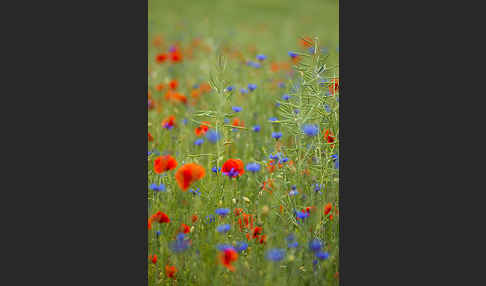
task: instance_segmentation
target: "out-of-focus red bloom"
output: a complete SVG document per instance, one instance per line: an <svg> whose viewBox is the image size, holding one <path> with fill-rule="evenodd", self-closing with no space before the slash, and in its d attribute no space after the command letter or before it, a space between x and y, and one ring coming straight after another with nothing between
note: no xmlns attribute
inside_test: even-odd
<svg viewBox="0 0 486 286"><path fill-rule="evenodd" d="M331 80L331 85L329 87L329 93L330 91L331 95L333 95L339 90L339 78L335 78Z"/></svg>
<svg viewBox="0 0 486 286"><path fill-rule="evenodd" d="M242 213L243 221L241 217L238 219L239 227L240 225L240 230L241 232L243 228L252 229L253 229L254 216L251 214ZM243 224L244 222L244 226Z"/></svg>
<svg viewBox="0 0 486 286"><path fill-rule="evenodd" d="M309 37L304 37L304 39L299 39L299 44L304 48L308 48L313 46L314 44L313 40Z"/></svg>
<svg viewBox="0 0 486 286"><path fill-rule="evenodd" d="M178 163L171 155L164 155L166 156L161 156L157 157L154 161L154 172L158 174L174 169L177 167Z"/></svg>
<svg viewBox="0 0 486 286"><path fill-rule="evenodd" d="M152 133L148 132L148 141L150 142L154 140L154 139L151 134Z"/></svg>
<svg viewBox="0 0 486 286"><path fill-rule="evenodd" d="M198 89L194 89L190 92L192 93L190 94L192 98L197 99L200 97L201 93Z"/></svg>
<svg viewBox="0 0 486 286"><path fill-rule="evenodd" d="M156 62L161 64L162 63L163 63L167 60L168 56L166 53L160 53L156 55Z"/></svg>
<svg viewBox="0 0 486 286"><path fill-rule="evenodd" d="M199 89L202 93L206 93L210 91L211 91L211 86L206 82L202 83L199 87Z"/></svg>
<svg viewBox="0 0 486 286"><path fill-rule="evenodd" d="M192 183L204 177L205 173L205 169L201 166L197 164L193 163L189 163L182 166L182 167L178 169L175 175L176 180L179 186L183 192L187 191L187 190Z"/></svg>
<svg viewBox="0 0 486 286"><path fill-rule="evenodd" d="M244 127L244 122L238 118L236 116L233 120L232 125L235 126Z"/></svg>
<svg viewBox="0 0 486 286"><path fill-rule="evenodd" d="M228 159L222 166L221 172L226 175L230 177L238 177L245 173L243 161L239 159Z"/></svg>
<svg viewBox="0 0 486 286"><path fill-rule="evenodd" d="M176 267L175 266L171 266L167 265L165 267L165 273L168 278L170 278L175 279L175 275L177 272L178 271Z"/></svg>
<svg viewBox="0 0 486 286"><path fill-rule="evenodd" d="M179 231L185 233L185 234L190 232L190 227L188 225L184 224L182 224Z"/></svg>
<svg viewBox="0 0 486 286"><path fill-rule="evenodd" d="M235 216L239 216L243 211L242 208L235 208L234 211Z"/></svg>
<svg viewBox="0 0 486 286"><path fill-rule="evenodd" d="M219 257L222 264L229 270L233 272L236 270L232 264L232 263L237 260L238 256L237 252L233 249L231 248L227 248L221 253Z"/></svg>
<svg viewBox="0 0 486 286"><path fill-rule="evenodd" d="M324 210L324 214L327 215L329 214L332 209L332 205L333 204L329 203L325 205Z"/></svg>
<svg viewBox="0 0 486 286"><path fill-rule="evenodd" d="M283 213L283 205L280 205L280 211L282 215Z"/></svg>
<svg viewBox="0 0 486 286"><path fill-rule="evenodd" d="M174 90L177 89L178 85L178 81L174 79L175 80L171 80L169 83L169 87Z"/></svg>
<svg viewBox="0 0 486 286"><path fill-rule="evenodd" d="M194 214L193 216L192 214L192 222L194 223L198 220L198 216Z"/></svg>
<svg viewBox="0 0 486 286"><path fill-rule="evenodd" d="M162 83L158 83L160 84L156 85L156 90L160 92L161 91L165 88L165 85Z"/></svg>
<svg viewBox="0 0 486 286"><path fill-rule="evenodd" d="M170 53L170 58L173 63L177 63L182 61L182 54L180 50L178 49L176 49Z"/></svg>
<svg viewBox="0 0 486 286"><path fill-rule="evenodd" d="M175 127L176 123L175 125L175 116L172 115L167 118L163 120L161 124L162 126L163 127L167 129L171 129L171 128Z"/></svg>
<svg viewBox="0 0 486 286"><path fill-rule="evenodd" d="M266 235L262 235L259 240L260 244L265 244L266 242L267 236Z"/></svg>
<svg viewBox="0 0 486 286"><path fill-rule="evenodd" d="M329 217L330 220L333 220L333 216L332 213Z"/></svg>
<svg viewBox="0 0 486 286"><path fill-rule="evenodd" d="M159 47L161 46L163 42L163 38L159 35L158 35L154 38L153 43L153 44L155 47Z"/></svg>
<svg viewBox="0 0 486 286"><path fill-rule="evenodd" d="M195 132L196 136L201 136L205 134L209 129L210 125L210 123L206 121L204 121L199 127L195 128Z"/></svg>
<svg viewBox="0 0 486 286"><path fill-rule="evenodd" d="M151 222L166 223L170 223L170 218L164 213L160 211L157 212L151 216L150 220Z"/></svg>
<svg viewBox="0 0 486 286"><path fill-rule="evenodd" d="M150 259L152 263L155 264L156 264L157 260L157 255L155 254L153 255L149 255L149 261Z"/></svg>
<svg viewBox="0 0 486 286"><path fill-rule="evenodd" d="M258 237L262 232L262 228L257 226L257 227L254 228L252 234L252 238L258 238Z"/></svg>
<svg viewBox="0 0 486 286"><path fill-rule="evenodd" d="M335 138L332 133L329 129L325 129L324 132L324 139L328 142L326 143L331 143L335 142ZM331 147L334 147L334 144L332 144Z"/></svg>

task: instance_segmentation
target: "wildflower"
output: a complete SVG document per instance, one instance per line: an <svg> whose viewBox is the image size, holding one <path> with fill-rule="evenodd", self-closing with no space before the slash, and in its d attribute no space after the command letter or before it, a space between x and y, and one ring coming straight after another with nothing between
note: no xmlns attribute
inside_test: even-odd
<svg viewBox="0 0 486 286"><path fill-rule="evenodd" d="M282 133L280 132L272 132L272 137L277 140L281 138L282 137Z"/></svg>
<svg viewBox="0 0 486 286"><path fill-rule="evenodd" d="M189 187L192 183L204 177L205 173L205 171L203 167L197 164L193 163L189 163L184 165L176 171L175 177L179 187L185 192Z"/></svg>
<svg viewBox="0 0 486 286"><path fill-rule="evenodd" d="M238 118L236 116L233 120L232 125L234 126L238 126L242 127L244 126L244 122Z"/></svg>
<svg viewBox="0 0 486 286"><path fill-rule="evenodd" d="M241 107L237 106L233 106L232 109L234 112L239 112L243 109Z"/></svg>
<svg viewBox="0 0 486 286"><path fill-rule="evenodd" d="M215 166L213 167L212 168L212 172L217 173L218 172L218 168Z"/></svg>
<svg viewBox="0 0 486 286"><path fill-rule="evenodd" d="M294 109L294 113L297 114L301 113L300 112L300 110L298 109Z"/></svg>
<svg viewBox="0 0 486 286"><path fill-rule="evenodd" d="M257 163L249 163L248 165L247 163L246 170L247 170L254 173L258 172L260 169L260 165Z"/></svg>
<svg viewBox="0 0 486 286"><path fill-rule="evenodd" d="M231 211L227 208L219 208L215 210L215 212L216 214L222 216L220 217L224 217Z"/></svg>
<svg viewBox="0 0 486 286"><path fill-rule="evenodd" d="M156 62L160 64L165 62L167 60L168 56L166 53L160 53L156 55Z"/></svg>
<svg viewBox="0 0 486 286"><path fill-rule="evenodd" d="M337 78L335 78L331 80L331 85L329 87L329 93L330 91L331 95L334 95L339 89L339 79Z"/></svg>
<svg viewBox="0 0 486 286"><path fill-rule="evenodd" d="M294 235L292 234L290 234L286 239L288 243L288 248L296 248L298 247L298 243L295 239Z"/></svg>
<svg viewBox="0 0 486 286"><path fill-rule="evenodd" d="M226 233L230 230L231 226L228 224L221 224L223 225L219 225L216 230L220 233Z"/></svg>
<svg viewBox="0 0 486 286"><path fill-rule="evenodd" d="M332 155L331 157L333 160L335 164L335 168L338 169L339 169L339 159L338 155Z"/></svg>
<svg viewBox="0 0 486 286"><path fill-rule="evenodd" d="M299 192L295 189L294 189L289 192L289 196L294 196L298 194Z"/></svg>
<svg viewBox="0 0 486 286"><path fill-rule="evenodd" d="M198 216L194 214L195 215L192 215L191 219L194 224L198 219Z"/></svg>
<svg viewBox="0 0 486 286"><path fill-rule="evenodd" d="M229 270L233 272L236 270L232 264L232 263L237 260L238 256L237 252L232 248L227 248L223 250L223 251L220 255L220 260L223 265L224 266Z"/></svg>
<svg viewBox="0 0 486 286"><path fill-rule="evenodd" d="M199 146L203 144L204 140L205 139L198 139L193 143L197 146Z"/></svg>
<svg viewBox="0 0 486 286"><path fill-rule="evenodd" d="M333 204L329 203L325 205L324 210L324 214L327 215L329 214L332 209L332 205Z"/></svg>
<svg viewBox="0 0 486 286"><path fill-rule="evenodd" d="M302 129L304 133L308 136L313 136L317 135L319 129L318 128L316 125L306 124L308 125L304 125Z"/></svg>
<svg viewBox="0 0 486 286"><path fill-rule="evenodd" d="M242 94L248 94L248 90L244 88L241 88L240 91Z"/></svg>
<svg viewBox="0 0 486 286"><path fill-rule="evenodd" d="M330 107L326 104L325 106L324 104L324 107L326 111L326 112L330 113L331 111Z"/></svg>
<svg viewBox="0 0 486 286"><path fill-rule="evenodd" d="M206 221L207 219L209 223L215 222L213 221L215 220L213 215L209 215L207 216L206 217Z"/></svg>
<svg viewBox="0 0 486 286"><path fill-rule="evenodd" d="M248 84L248 88L250 92L254 91L257 87L257 85L255 84Z"/></svg>
<svg viewBox="0 0 486 286"><path fill-rule="evenodd" d="M244 211L240 208L235 208L234 211L235 216L238 216Z"/></svg>
<svg viewBox="0 0 486 286"><path fill-rule="evenodd" d="M292 59L294 59L298 57L298 54L297 54L293 52L289 51L288 54Z"/></svg>
<svg viewBox="0 0 486 286"><path fill-rule="evenodd" d="M303 220L309 216L309 213L302 211L298 211L300 212L296 212L297 219L301 219Z"/></svg>
<svg viewBox="0 0 486 286"><path fill-rule="evenodd" d="M196 190L192 189L189 189L189 193L191 193L195 195L201 195L201 191L200 193L199 188L195 189Z"/></svg>
<svg viewBox="0 0 486 286"><path fill-rule="evenodd" d="M155 253L152 257L152 255L149 255L149 261L150 259L152 263L155 264L156 264L157 260L157 256Z"/></svg>
<svg viewBox="0 0 486 286"><path fill-rule="evenodd" d="M171 266L167 265L165 267L165 273L168 278L170 278L175 279L175 275L177 272L177 268L175 266Z"/></svg>
<svg viewBox="0 0 486 286"><path fill-rule="evenodd" d="M150 142L154 140L154 139L150 133L149 131L148 134L148 141Z"/></svg>
<svg viewBox="0 0 486 286"><path fill-rule="evenodd" d="M235 88L232 86L228 86L226 89L226 91L230 92Z"/></svg>
<svg viewBox="0 0 486 286"><path fill-rule="evenodd" d="M324 185L323 184L319 185L320 184L315 184L314 189L315 193L316 192L322 193L319 191L324 188Z"/></svg>
<svg viewBox="0 0 486 286"><path fill-rule="evenodd" d="M227 176L231 178L238 177L245 173L244 172L244 166L243 162L239 159L229 159L223 164L222 169L222 173Z"/></svg>
<svg viewBox="0 0 486 286"><path fill-rule="evenodd" d="M258 238L259 236L260 235L261 235L263 230L262 228L257 226L257 227L254 228L252 234L252 238Z"/></svg>
<svg viewBox="0 0 486 286"><path fill-rule="evenodd" d="M287 94L284 94L282 97L283 100L287 101L292 97Z"/></svg>
<svg viewBox="0 0 486 286"><path fill-rule="evenodd" d="M241 253L242 251L247 250L248 246L249 245L245 242L238 242L236 246L236 250Z"/></svg>
<svg viewBox="0 0 486 286"><path fill-rule="evenodd" d="M216 143L221 137L219 133L214 130L209 130L206 134L206 138L212 143Z"/></svg>
<svg viewBox="0 0 486 286"><path fill-rule="evenodd" d="M183 223L182 224L179 230L179 231L185 234L190 232L190 227L187 225Z"/></svg>
<svg viewBox="0 0 486 286"><path fill-rule="evenodd" d="M183 125L187 125L188 121L185 117L182 122L183 122Z"/></svg>
<svg viewBox="0 0 486 286"><path fill-rule="evenodd" d="M175 89L177 89L178 85L178 81L176 80L171 80L169 83L169 87L174 90Z"/></svg>
<svg viewBox="0 0 486 286"><path fill-rule="evenodd" d="M256 125L252 127L252 130L255 132L259 132L261 128L259 125Z"/></svg>
<svg viewBox="0 0 486 286"><path fill-rule="evenodd" d="M324 132L324 138L327 142L328 143L333 143L335 140L335 138L332 133L329 129L325 129ZM333 146L332 144L331 146Z"/></svg>
<svg viewBox="0 0 486 286"><path fill-rule="evenodd" d="M321 259L319 260L324 260L328 259L329 255L329 253L327 252L320 251L315 254L317 258Z"/></svg>
<svg viewBox="0 0 486 286"><path fill-rule="evenodd" d="M278 102L276 102L275 105L275 107L279 107L281 104Z"/></svg>
<svg viewBox="0 0 486 286"><path fill-rule="evenodd" d="M162 121L161 126L162 124L163 128L169 129L169 130L173 128L174 126L175 128L175 117L172 115Z"/></svg>
<svg viewBox="0 0 486 286"><path fill-rule="evenodd" d="M151 229L151 226L153 222L164 223L170 223L170 218L164 213L160 211L159 211L154 214L148 219L148 229Z"/></svg>
<svg viewBox="0 0 486 286"><path fill-rule="evenodd" d="M233 249L234 251L234 247L232 245L228 244L219 244L215 247L220 251L223 251L227 249Z"/></svg>
<svg viewBox="0 0 486 286"><path fill-rule="evenodd" d="M161 232L159 231L158 232L157 230L156 235L158 238L161 234Z"/></svg>
<svg viewBox="0 0 486 286"><path fill-rule="evenodd" d="M266 258L273 261L277 262L283 259L285 255L285 250L283 249L277 249L275 248L268 251L267 254Z"/></svg>
<svg viewBox="0 0 486 286"><path fill-rule="evenodd" d="M186 240L185 238L185 234L183 233L179 233L176 238L176 240L169 243L169 247L173 252L178 253L182 252L188 249L190 244L189 240Z"/></svg>
<svg viewBox="0 0 486 286"><path fill-rule="evenodd" d="M154 183L152 183L149 187L151 190L156 191L165 191L166 189L165 185L163 184L158 185Z"/></svg>
<svg viewBox="0 0 486 286"><path fill-rule="evenodd" d="M272 117L270 118L269 119L270 122L275 122L279 121L278 118L274 117Z"/></svg>
<svg viewBox="0 0 486 286"><path fill-rule="evenodd" d="M280 161L281 163L285 163L289 161L290 160L286 157L282 158Z"/></svg>
<svg viewBox="0 0 486 286"><path fill-rule="evenodd" d="M200 126L195 129L195 132L196 136L200 136L206 134L206 133L209 129L210 125L210 123L206 121L204 121Z"/></svg>
<svg viewBox="0 0 486 286"><path fill-rule="evenodd" d="M154 161L154 172L158 174L174 169L177 167L178 163L175 159L175 158L170 155L164 155L166 156L161 156L157 157Z"/></svg>
<svg viewBox="0 0 486 286"><path fill-rule="evenodd" d="M267 57L263 54L259 54L255 57L260 61L264 61L266 58Z"/></svg>
<svg viewBox="0 0 486 286"><path fill-rule="evenodd" d="M321 241L317 239L314 239L309 242L309 249L314 252L315 252L315 253L319 251L322 247L323 246Z"/></svg>

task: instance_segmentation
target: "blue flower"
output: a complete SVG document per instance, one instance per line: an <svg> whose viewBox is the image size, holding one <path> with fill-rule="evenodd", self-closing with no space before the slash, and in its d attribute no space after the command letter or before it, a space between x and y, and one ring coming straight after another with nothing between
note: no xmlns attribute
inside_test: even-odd
<svg viewBox="0 0 486 286"><path fill-rule="evenodd" d="M189 247L189 241L185 239L185 235L183 233L179 233L176 238L176 240L169 243L169 247L173 252L178 253L182 252L188 249Z"/></svg>
<svg viewBox="0 0 486 286"><path fill-rule="evenodd" d="M215 221L215 219L213 215L209 215L205 217L207 218L205 219L207 219L209 223L211 223Z"/></svg>
<svg viewBox="0 0 486 286"><path fill-rule="evenodd" d="M294 196L298 194L299 192L296 190L292 190L289 192L289 196Z"/></svg>
<svg viewBox="0 0 486 286"><path fill-rule="evenodd" d="M280 132L272 132L272 136L273 138L278 140L279 139L282 137L282 133Z"/></svg>
<svg viewBox="0 0 486 286"><path fill-rule="evenodd" d="M150 156L152 152L150 151L148 151L148 156Z"/></svg>
<svg viewBox="0 0 486 286"><path fill-rule="evenodd" d="M250 91L254 91L257 87L257 85L255 84L248 84L248 88Z"/></svg>
<svg viewBox="0 0 486 286"><path fill-rule="evenodd" d="M248 90L244 88L241 88L240 91L242 94L248 94Z"/></svg>
<svg viewBox="0 0 486 286"><path fill-rule="evenodd" d="M331 111L330 107L326 104L324 107L326 111L326 112L330 113Z"/></svg>
<svg viewBox="0 0 486 286"><path fill-rule="evenodd" d="M246 170L254 173L255 173L259 171L260 169L260 165L257 163L249 163L248 165L247 163Z"/></svg>
<svg viewBox="0 0 486 286"><path fill-rule="evenodd" d="M308 136L316 136L318 132L318 127L315 125L309 124L305 124L302 129L304 133Z"/></svg>
<svg viewBox="0 0 486 286"><path fill-rule="evenodd" d="M298 218L303 220L309 216L309 213L308 213L304 211L300 211L296 212L297 219Z"/></svg>
<svg viewBox="0 0 486 286"><path fill-rule="evenodd" d="M329 258L329 253L327 252L320 251L315 254L317 258L319 258L321 260L325 260Z"/></svg>
<svg viewBox="0 0 486 286"><path fill-rule="evenodd" d="M288 54L292 59L298 56L299 55L293 52L289 51Z"/></svg>
<svg viewBox="0 0 486 286"><path fill-rule="evenodd" d="M163 191L163 193L166 189L165 185L163 184L158 185L154 183L153 183L149 186L151 190L156 191Z"/></svg>
<svg viewBox="0 0 486 286"><path fill-rule="evenodd" d="M183 125L187 125L188 121L185 117L183 120Z"/></svg>
<svg viewBox="0 0 486 286"><path fill-rule="evenodd" d="M282 97L282 99L287 101L292 97L287 94L284 94Z"/></svg>
<svg viewBox="0 0 486 286"><path fill-rule="evenodd" d="M335 164L335 168L338 169L339 169L339 160L338 155L332 155L331 157L333 160Z"/></svg>
<svg viewBox="0 0 486 286"><path fill-rule="evenodd" d="M160 231L157 231L156 234L157 237L159 237L161 233Z"/></svg>
<svg viewBox="0 0 486 286"><path fill-rule="evenodd" d="M201 138L196 140L195 140L194 144L197 146L201 146L199 145L203 144L204 140Z"/></svg>
<svg viewBox="0 0 486 286"><path fill-rule="evenodd" d="M220 137L219 133L214 130L209 130L206 134L206 138L212 143L216 143L220 138Z"/></svg>
<svg viewBox="0 0 486 286"><path fill-rule="evenodd" d="M298 242L296 241L292 241L294 242L289 242L287 246L289 247L287 248L297 248L298 246Z"/></svg>
<svg viewBox="0 0 486 286"><path fill-rule="evenodd" d="M217 173L221 171L221 169L220 167L218 171L218 169L215 165L213 168L212 166L212 172Z"/></svg>
<svg viewBox="0 0 486 286"><path fill-rule="evenodd" d="M291 190L296 190L297 188L297 186L296 185L292 185L291 188Z"/></svg>
<svg viewBox="0 0 486 286"><path fill-rule="evenodd" d="M282 158L280 161L281 163L285 163L289 161L290 160L286 157Z"/></svg>
<svg viewBox="0 0 486 286"><path fill-rule="evenodd" d="M239 171L235 170L235 168L230 168L232 169L228 172L223 172L223 174L231 178L237 177L239 175Z"/></svg>
<svg viewBox="0 0 486 286"><path fill-rule="evenodd" d="M235 250L233 246L229 244L219 244L215 247L220 251L224 251L228 249L232 249Z"/></svg>
<svg viewBox="0 0 486 286"><path fill-rule="evenodd" d="M314 252L316 252L320 251L323 245L321 241L318 239L314 239L309 242L309 249Z"/></svg>
<svg viewBox="0 0 486 286"><path fill-rule="evenodd" d="M255 68L259 68L261 67L260 63L251 61L247 61L247 65Z"/></svg>
<svg viewBox="0 0 486 286"><path fill-rule="evenodd" d="M280 106L280 103L278 102L276 102L275 106L278 107Z"/></svg>
<svg viewBox="0 0 486 286"><path fill-rule="evenodd" d="M300 110L298 109L294 109L294 113L297 114L301 113L300 112Z"/></svg>
<svg viewBox="0 0 486 286"><path fill-rule="evenodd" d="M269 157L270 159L275 160L279 159L282 155L279 151L278 153L274 154L270 154Z"/></svg>
<svg viewBox="0 0 486 286"><path fill-rule="evenodd" d="M262 61L266 59L266 56L262 54L259 54L255 57L260 61Z"/></svg>
<svg viewBox="0 0 486 286"><path fill-rule="evenodd" d="M238 112L242 111L242 107L237 106L233 106L232 109L234 112Z"/></svg>
<svg viewBox="0 0 486 286"><path fill-rule="evenodd" d="M228 224L221 224L223 225L219 225L217 228L217 231L220 233L226 233L230 230L231 226Z"/></svg>
<svg viewBox="0 0 486 286"><path fill-rule="evenodd" d="M229 92L231 91L235 88L233 86L229 86L225 89Z"/></svg>
<svg viewBox="0 0 486 286"><path fill-rule="evenodd" d="M201 195L201 191L200 193L199 188L195 189L197 190L191 189L189 189L189 193L191 193L195 195Z"/></svg>
<svg viewBox="0 0 486 286"><path fill-rule="evenodd" d="M256 125L252 127L252 130L255 132L259 132L261 128L259 125Z"/></svg>
<svg viewBox="0 0 486 286"><path fill-rule="evenodd" d="M236 250L241 253L242 251L247 250L248 246L249 245L245 242L238 242L236 245Z"/></svg>
<svg viewBox="0 0 486 286"><path fill-rule="evenodd" d="M278 121L278 118L274 117L273 117L269 118L270 123L271 122L275 122Z"/></svg>
<svg viewBox="0 0 486 286"><path fill-rule="evenodd" d="M314 189L315 193L316 192L322 193L319 191L324 188L324 184L318 185L320 184L315 184Z"/></svg>
<svg viewBox="0 0 486 286"><path fill-rule="evenodd" d="M215 212L216 214L221 216L224 217L231 211L227 208L219 208L215 210Z"/></svg>
<svg viewBox="0 0 486 286"><path fill-rule="evenodd" d="M283 249L279 249L275 248L270 250L267 252L266 258L269 260L276 262L280 261L284 258L285 254L285 250Z"/></svg>

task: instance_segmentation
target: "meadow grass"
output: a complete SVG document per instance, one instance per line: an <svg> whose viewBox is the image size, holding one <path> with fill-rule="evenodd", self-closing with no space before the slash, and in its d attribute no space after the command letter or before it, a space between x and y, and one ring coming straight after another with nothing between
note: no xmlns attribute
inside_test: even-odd
<svg viewBox="0 0 486 286"><path fill-rule="evenodd" d="M170 218L170 223L153 222L148 232L149 285L338 285L339 245L338 179L339 171L339 89L333 89L339 76L338 57L338 1L305 1L305 5L294 1L182 1L174 2L149 0L149 22L148 81L149 93L148 130L153 139L148 141L148 218L160 210ZM197 163L205 169L205 176L192 184L185 192L177 184L175 173L186 163ZM246 172L234 179L218 171L228 159L241 159ZM154 159L167 154L173 156L179 164L175 169L158 174L154 170ZM238 254L232 272L220 262L221 245L232 245ZM174 63L169 60L159 64L155 59L158 54L167 52L173 45L182 52L182 61ZM254 217L253 225L241 228L238 219L244 221L243 214L235 215L235 208ZM194 132L206 120L210 125L208 133L199 137ZM189 232L179 239L179 247L173 247L181 230L181 224L189 225ZM172 114L176 120L173 128L164 128L161 123ZM309 243L316 238L323 244L319 251L311 251ZM178 270L173 277L167 277L165 265L174 266ZM170 99L173 92L183 94L188 102ZM271 249L284 249L283 258L278 261ZM249 163L259 163L260 169L254 173L247 169ZM220 208L230 209L229 215L222 217L214 212ZM300 36L309 36L308 47L301 47ZM221 137L213 142L206 135L215 131ZM228 224L231 229L225 233L218 232L218 226ZM263 230L255 240L251 235L258 225ZM247 242L247 250L238 251L238 242ZM169 85L170 80L177 80L178 85L171 93ZM259 67L248 66L247 60L260 63ZM153 190L152 184L165 186L161 191ZM298 218L308 206L308 218ZM235 126L234 118L244 122L243 126ZM297 55L298 60L290 59L289 50ZM279 132L283 135L277 141L272 134ZM255 58L258 53L267 57L261 61ZM252 92L248 90L249 83L257 86ZM202 145L195 145L197 139L203 139ZM252 130L255 125L261 126L258 132ZM293 241L288 241L289 235L295 236ZM240 107L241 111L235 112L233 107ZM288 247L297 241L298 247ZM324 212L329 203L332 209Z"/></svg>

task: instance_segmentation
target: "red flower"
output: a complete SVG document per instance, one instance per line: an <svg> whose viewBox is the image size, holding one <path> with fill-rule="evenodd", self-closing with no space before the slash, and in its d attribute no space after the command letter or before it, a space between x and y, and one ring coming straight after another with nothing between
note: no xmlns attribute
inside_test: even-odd
<svg viewBox="0 0 486 286"><path fill-rule="evenodd" d="M152 255L149 255L149 260L151 260L153 264L156 264L157 260L157 256L155 253L152 257Z"/></svg>
<svg viewBox="0 0 486 286"><path fill-rule="evenodd" d="M339 90L339 78L335 78L331 80L331 85L329 87L329 93L330 91L331 95L333 95Z"/></svg>
<svg viewBox="0 0 486 286"><path fill-rule="evenodd" d="M184 224L182 224L180 230L180 232L186 233L185 234L190 232L190 227L188 225Z"/></svg>
<svg viewBox="0 0 486 286"><path fill-rule="evenodd" d="M161 156L157 157L154 161L154 172L158 174L174 169L177 167L178 163L171 155L164 155L166 156Z"/></svg>
<svg viewBox="0 0 486 286"><path fill-rule="evenodd" d="M204 177L205 173L205 171L203 167L197 164L193 163L188 163L179 168L176 173L175 176L177 182L182 191L187 191L187 190L192 183Z"/></svg>
<svg viewBox="0 0 486 286"><path fill-rule="evenodd" d="M192 222L194 223L198 220L198 216L194 214L193 216L192 214Z"/></svg>
<svg viewBox="0 0 486 286"><path fill-rule="evenodd" d="M324 207L324 214L327 215L329 214L332 209L332 205L333 204L329 203Z"/></svg>
<svg viewBox="0 0 486 286"><path fill-rule="evenodd" d="M220 260L223 265L224 266L231 271L234 272L235 270L234 265L233 267L232 262L236 261L238 257L238 256L237 252L234 249L230 248L226 248L220 255Z"/></svg>
<svg viewBox="0 0 486 286"><path fill-rule="evenodd" d="M309 37L305 37L300 39L299 40L299 44L304 48L312 47L313 45L313 40Z"/></svg>
<svg viewBox="0 0 486 286"><path fill-rule="evenodd" d="M150 142L154 140L154 139L151 134L152 133L148 132L148 141Z"/></svg>
<svg viewBox="0 0 486 286"><path fill-rule="evenodd" d="M200 126L195 129L195 132L196 136L201 136L205 134L209 129L210 125L209 122L205 121L200 125Z"/></svg>
<svg viewBox="0 0 486 286"><path fill-rule="evenodd" d="M238 118L236 116L233 120L232 124L233 126L237 126L244 127L244 122Z"/></svg>
<svg viewBox="0 0 486 286"><path fill-rule="evenodd" d="M164 213L160 211L156 212L158 213L153 214L149 220L149 222L169 223L170 223L170 218Z"/></svg>
<svg viewBox="0 0 486 286"><path fill-rule="evenodd" d="M258 237L262 232L262 228L257 226L258 227L256 227L253 229L252 238L258 238Z"/></svg>
<svg viewBox="0 0 486 286"><path fill-rule="evenodd" d="M169 129L173 128L176 124L175 123L175 117L172 115L167 118L163 120L161 124L164 128Z"/></svg>
<svg viewBox="0 0 486 286"><path fill-rule="evenodd" d="M261 245L262 244L265 244L266 242L266 237L267 239L266 235L262 235L259 241Z"/></svg>
<svg viewBox="0 0 486 286"><path fill-rule="evenodd" d="M174 90L177 89L178 85L178 81L176 80L171 80L169 83L169 87Z"/></svg>
<svg viewBox="0 0 486 286"><path fill-rule="evenodd" d="M332 133L329 129L325 129L324 132L324 139L329 143L333 143L335 140L335 138Z"/></svg>
<svg viewBox="0 0 486 286"><path fill-rule="evenodd" d="M239 216L243 211L242 208L235 208L234 211L235 216Z"/></svg>
<svg viewBox="0 0 486 286"><path fill-rule="evenodd" d="M168 278L170 278L175 279L175 275L177 272L177 268L175 266L171 266L167 265L165 267L165 273Z"/></svg>
<svg viewBox="0 0 486 286"><path fill-rule="evenodd" d="M170 53L171 62L172 61L173 63L177 63L182 61L182 56L181 52L177 49Z"/></svg>
<svg viewBox="0 0 486 286"><path fill-rule="evenodd" d="M157 53L156 59L157 63L162 63L166 61L168 57L169 56L165 53L159 53L158 55Z"/></svg>
<svg viewBox="0 0 486 286"><path fill-rule="evenodd" d="M222 173L230 177L238 177L245 173L244 166L243 162L239 159L228 159L222 166Z"/></svg>
<svg viewBox="0 0 486 286"><path fill-rule="evenodd" d="M160 92L161 91L163 90L165 86L163 85L165 84L161 83L157 85L156 86L156 90Z"/></svg>

